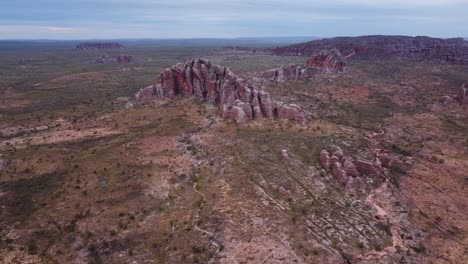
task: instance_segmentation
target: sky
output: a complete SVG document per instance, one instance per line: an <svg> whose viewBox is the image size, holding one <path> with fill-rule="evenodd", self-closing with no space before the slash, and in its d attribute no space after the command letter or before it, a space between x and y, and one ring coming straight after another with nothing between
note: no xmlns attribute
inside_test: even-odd
<svg viewBox="0 0 468 264"><path fill-rule="evenodd" d="M161 0L0 0L0 39L111 39L134 38L217 38L295 36L312 36L323 37L369 35L375 34L394 35L424 35L436 37L468 37L468 0L173 0L169 1Z"/></svg>

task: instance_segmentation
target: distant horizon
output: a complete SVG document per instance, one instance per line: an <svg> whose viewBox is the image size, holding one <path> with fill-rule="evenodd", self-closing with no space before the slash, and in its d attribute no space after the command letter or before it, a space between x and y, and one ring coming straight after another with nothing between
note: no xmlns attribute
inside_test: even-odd
<svg viewBox="0 0 468 264"><path fill-rule="evenodd" d="M326 39L346 37L353 37L376 36L392 36L415 37L425 37L445 39L458 38L468 39L468 36L463 36L441 37L425 35L414 35L392 34L368 34L364 35L342 35L322 37L318 36L264 36L260 37L251 36L229 37L175 37L171 38L155 37L127 38L128 37L120 38L103 38L63 39L44 38L40 39L28 38L6 39L0 38L0 41L62 41L66 42L81 41L122 41L145 40L224 40L255 39L283 39L306 38L312 38L316 40L321 39Z"/></svg>
<svg viewBox="0 0 468 264"><path fill-rule="evenodd" d="M312 1L298 0L259 0L255 1L239 0L184 0L180 1L150 0L68 0L64 6L55 0L32 1L28 0L4 1L0 10L0 39L41 39L64 40L107 39L119 39L123 36L130 39L159 39L222 38L313 35L325 38L342 35L349 36L374 35L400 35L415 36L422 35L441 38L460 36L468 37L466 27L468 23L468 0L316 0Z"/></svg>

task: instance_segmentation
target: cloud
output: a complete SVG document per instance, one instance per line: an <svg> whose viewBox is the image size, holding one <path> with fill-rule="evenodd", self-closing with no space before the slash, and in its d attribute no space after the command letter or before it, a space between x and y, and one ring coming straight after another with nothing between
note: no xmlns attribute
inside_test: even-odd
<svg viewBox="0 0 468 264"><path fill-rule="evenodd" d="M73 28L65 27L45 27L45 29L53 32L61 32L65 33L72 32L73 30ZM41 26L40 28L42 28Z"/></svg>
<svg viewBox="0 0 468 264"><path fill-rule="evenodd" d="M462 26L468 24L468 0L258 0L254 1L242 0L181 0L177 1L159 0L68 0L65 8L59 0L45 0L33 2L29 0L18 0L3 2L0 12L0 38L37 36L64 38L127 37L218 37L233 36L298 35L321 36L395 33L416 35L423 34L438 36L459 35L466 34L466 29ZM8 28L18 28L17 32Z"/></svg>

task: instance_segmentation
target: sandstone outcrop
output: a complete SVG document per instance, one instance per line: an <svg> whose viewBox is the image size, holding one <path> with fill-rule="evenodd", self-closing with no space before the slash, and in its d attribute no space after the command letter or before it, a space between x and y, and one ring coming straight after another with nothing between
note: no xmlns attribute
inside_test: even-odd
<svg viewBox="0 0 468 264"><path fill-rule="evenodd" d="M234 120L238 123L243 123L256 118L271 118L275 117L283 119L295 120L301 124L305 125L311 120L311 115L302 109L300 106L292 104L285 104L281 102L272 100L269 93L257 89L250 84L235 75L229 68L216 65L207 60L197 59L175 65L162 71L156 84L146 87L137 92L135 96L137 100L181 96L188 97L192 97L198 100L219 106L222 111L222 117Z"/></svg>
<svg viewBox="0 0 468 264"><path fill-rule="evenodd" d="M344 61L345 59L337 48L333 48L326 50L322 50L308 59L307 63L308 67L316 68L318 69L322 69L328 72L342 72L346 64Z"/></svg>
<svg viewBox="0 0 468 264"><path fill-rule="evenodd" d="M416 37L404 36L385 36L373 35L375 36L341 37L322 39L281 47L269 50L272 54L279 55L310 56L322 50L327 49L336 48L346 57L354 56L362 58L386 58L415 59L422 59L437 63L448 64L468 65L468 42L462 38L453 38L445 39L420 36Z"/></svg>
<svg viewBox="0 0 468 264"><path fill-rule="evenodd" d="M104 42L93 42L95 43L89 42L84 42L86 43L81 43L76 46L76 49L84 50L97 49L120 49L125 48L122 44L118 43Z"/></svg>
<svg viewBox="0 0 468 264"><path fill-rule="evenodd" d="M342 187L351 191L359 191L365 187L362 177L367 176L374 176L378 174L378 170L371 161L359 160L355 160L353 157L345 155L344 151L339 146L332 146L329 151L325 149L321 150L320 155L320 164L325 170L330 171L333 176Z"/></svg>
<svg viewBox="0 0 468 264"><path fill-rule="evenodd" d="M285 81L294 80L311 77L313 73L313 71L311 68L292 64L287 65L277 68L273 69L260 73L260 77L267 80L283 82Z"/></svg>
<svg viewBox="0 0 468 264"><path fill-rule="evenodd" d="M129 55L119 55L116 59L117 62L120 63L129 63L133 62L134 58L133 56Z"/></svg>
<svg viewBox="0 0 468 264"><path fill-rule="evenodd" d="M468 88L466 83L464 83L460 88L458 94L455 99L457 101L461 104L468 104Z"/></svg>

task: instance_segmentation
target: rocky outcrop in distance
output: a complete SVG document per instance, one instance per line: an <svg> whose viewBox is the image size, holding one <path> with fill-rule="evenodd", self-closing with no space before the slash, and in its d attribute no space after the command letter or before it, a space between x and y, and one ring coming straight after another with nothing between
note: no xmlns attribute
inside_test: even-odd
<svg viewBox="0 0 468 264"><path fill-rule="evenodd" d="M250 120L258 118L272 118L276 117L282 119L294 120L303 125L308 124L312 116L299 106L294 104L286 104L279 101L272 100L268 92L257 89L244 80L236 76L229 68L213 64L209 60L198 59L194 60L190 60L184 63L179 63L162 71L156 83L137 92L135 96L137 100L141 100L159 98L181 96L188 97L192 97L198 100L219 106L222 112L222 117L234 120L238 123L244 123Z"/></svg>
<svg viewBox="0 0 468 264"><path fill-rule="evenodd" d="M423 59L438 63L449 64L468 65L468 42L462 38L455 38L445 39L420 36L416 37L404 36L383 36L378 35L374 36L346 37L340 37L316 40L268 50L272 53L278 55L310 56L324 49L337 48L345 57L356 56L363 58L391 58L395 57L403 59Z"/></svg>
<svg viewBox="0 0 468 264"><path fill-rule="evenodd" d="M259 77L266 80L282 82L293 80L308 78L312 76L314 72L314 70L308 67L298 65L291 64L285 65L280 67L265 71L260 73Z"/></svg>
<svg viewBox="0 0 468 264"><path fill-rule="evenodd" d="M307 66L313 68L322 69L328 72L343 72L346 64L344 58L339 50L335 48L326 50L322 50L307 60Z"/></svg>
<svg viewBox="0 0 468 264"><path fill-rule="evenodd" d="M465 83L463 83L459 89L458 92L459 93L455 96L446 95L439 98L439 102L443 105L446 106L451 105L457 102L460 104L468 104L468 85Z"/></svg>
<svg viewBox="0 0 468 264"><path fill-rule="evenodd" d="M293 80L306 79L311 77L318 71L329 73L334 73L343 72L345 68L346 64L345 62L346 58L336 49L331 49L327 50L323 50L315 54L308 59L306 66L292 64L286 65L259 73L259 78L264 80L282 82Z"/></svg>
<svg viewBox="0 0 468 264"><path fill-rule="evenodd" d="M134 61L134 57L130 55L119 55L116 59L117 62L120 63L130 63Z"/></svg>
<svg viewBox="0 0 468 264"><path fill-rule="evenodd" d="M459 102L461 104L468 104L468 88L466 83L463 83L459 90L458 94L455 98L455 100Z"/></svg>
<svg viewBox="0 0 468 264"><path fill-rule="evenodd" d="M82 50L99 49L121 49L126 47L119 43L103 42L84 42L86 43L81 43L76 46L76 49Z"/></svg>

